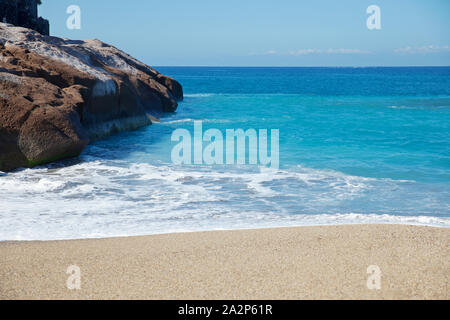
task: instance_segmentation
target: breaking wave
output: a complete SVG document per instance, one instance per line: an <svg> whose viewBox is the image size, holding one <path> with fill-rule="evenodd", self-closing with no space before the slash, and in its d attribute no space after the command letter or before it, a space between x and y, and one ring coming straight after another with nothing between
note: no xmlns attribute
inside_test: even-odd
<svg viewBox="0 0 450 320"><path fill-rule="evenodd" d="M330 170L317 170L298 166L281 170L257 167L177 167L170 165L139 163L130 164L119 160L106 160L84 155L83 162L64 167L53 165L19 171L0 177L0 196L3 200L0 215L0 240L45 240L128 236L191 231L256 228L311 225L375 223L396 223L450 227L449 208L441 206L444 200L435 198L444 195L427 192L426 187L413 181L369 178L348 175ZM371 202L371 212L365 212L367 202ZM407 204L402 199L406 193L410 197Z"/></svg>

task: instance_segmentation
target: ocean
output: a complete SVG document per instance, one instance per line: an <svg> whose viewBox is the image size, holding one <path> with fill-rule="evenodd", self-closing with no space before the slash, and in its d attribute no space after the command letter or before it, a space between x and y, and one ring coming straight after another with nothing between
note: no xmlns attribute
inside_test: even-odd
<svg viewBox="0 0 450 320"><path fill-rule="evenodd" d="M0 176L0 240L50 240L142 235L176 232L314 225L377 223L394 223L450 227L450 67L378 68L242 68L220 67L156 67L158 71L180 81L186 94L176 113L163 115L160 123L134 131L121 133L89 145L81 156L32 169L23 169ZM228 129L279 129L279 168L256 165L175 165L171 159L171 150L177 144L170 139L175 129L184 129L193 132L194 120L202 120L204 130L217 129L224 133Z"/></svg>

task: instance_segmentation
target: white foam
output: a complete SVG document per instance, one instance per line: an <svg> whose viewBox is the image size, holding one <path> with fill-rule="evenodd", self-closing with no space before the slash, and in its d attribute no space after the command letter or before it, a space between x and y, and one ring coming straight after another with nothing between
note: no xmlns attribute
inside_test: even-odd
<svg viewBox="0 0 450 320"><path fill-rule="evenodd" d="M412 109L411 107L403 106L398 106L392 105L394 106L390 106L387 108L394 109Z"/></svg>
<svg viewBox="0 0 450 320"><path fill-rule="evenodd" d="M60 168L51 165L35 169L28 169L0 176L0 196L2 203L0 214L0 240L47 240L108 237L228 229L239 229L312 225L378 223L394 223L450 227L450 218L446 216L421 215L419 209L448 213L450 208L445 206L445 200L437 201L420 186L413 190L416 182L366 178L346 175L338 172L297 167L286 170L251 167L179 167L141 163L130 164L124 161L101 160L93 156L84 156L82 163ZM397 198L403 199L403 192L407 192L411 198L408 203L393 204L389 207L376 208ZM359 201L366 211L360 213ZM416 211L408 213L408 208Z"/></svg>
<svg viewBox="0 0 450 320"><path fill-rule="evenodd" d="M188 123L192 123L195 121L202 121L202 123L230 123L231 121L232 120L222 119L199 119L185 118L187 119L182 119L167 121L162 121L161 124L173 124Z"/></svg>
<svg viewBox="0 0 450 320"><path fill-rule="evenodd" d="M214 96L217 94L209 93L198 93L194 94L184 94L184 97L191 98L201 98Z"/></svg>

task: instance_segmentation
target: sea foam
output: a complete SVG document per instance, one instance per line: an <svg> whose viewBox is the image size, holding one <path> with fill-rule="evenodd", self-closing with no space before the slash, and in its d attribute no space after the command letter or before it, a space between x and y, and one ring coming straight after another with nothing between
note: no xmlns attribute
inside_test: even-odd
<svg viewBox="0 0 450 320"><path fill-rule="evenodd" d="M91 156L80 163L63 167L48 166L35 169L26 169L0 177L0 196L3 200L0 216L0 240L44 240L90 238L214 230L338 224L383 223L396 223L450 227L450 218L422 215L417 211L409 213L392 199L392 204L383 206L382 197L388 197L391 190L410 192L412 186L419 188L422 195L424 190L413 181L400 181L352 176L330 170L318 170L296 166L288 169L276 170L268 168L243 166L230 168L224 167L178 167L170 165L154 165L146 163L128 163L123 161L97 159ZM376 202L378 198L379 204L371 207L373 212L364 212L360 202L368 201Z"/></svg>

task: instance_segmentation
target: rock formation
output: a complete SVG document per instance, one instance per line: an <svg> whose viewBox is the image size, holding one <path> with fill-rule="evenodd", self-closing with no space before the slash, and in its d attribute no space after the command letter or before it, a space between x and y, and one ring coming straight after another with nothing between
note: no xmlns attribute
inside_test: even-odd
<svg viewBox="0 0 450 320"><path fill-rule="evenodd" d="M20 167L30 167L69 157L78 156L90 140L104 138L113 133L133 129L150 124L164 112L174 112L177 107L177 101L183 99L183 91L181 85L173 79L163 75L118 49L98 40L77 41L46 36L32 30L0 23L0 171L7 171Z"/></svg>

